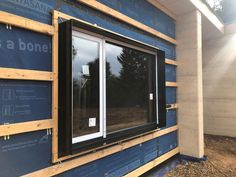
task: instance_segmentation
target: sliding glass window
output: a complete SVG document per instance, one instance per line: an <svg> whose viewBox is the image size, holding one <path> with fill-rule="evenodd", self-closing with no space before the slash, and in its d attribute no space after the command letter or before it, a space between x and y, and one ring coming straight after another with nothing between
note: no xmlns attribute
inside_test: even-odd
<svg viewBox="0 0 236 177"><path fill-rule="evenodd" d="M72 114L72 123L73 127L72 132L73 143L79 142L98 137L102 135L102 125L100 119L99 92L100 88L99 85L100 81L99 77L100 65L102 53L102 40L98 38L74 31L73 30L72 45L72 85L73 83L72 90L73 88L72 95L73 101Z"/></svg>
<svg viewBox="0 0 236 177"><path fill-rule="evenodd" d="M158 127L165 126L165 116L166 112L165 103L165 65L164 52L142 43L127 38L94 26L73 20L60 23L59 28L59 128L59 156L63 156L79 152L112 143L156 129Z"/></svg>
<svg viewBox="0 0 236 177"><path fill-rule="evenodd" d="M135 49L122 46L112 43L106 43L106 102L106 106L107 132L109 133L139 126L154 122L156 114L156 95L155 91L156 71L156 56L151 54L140 51Z"/></svg>

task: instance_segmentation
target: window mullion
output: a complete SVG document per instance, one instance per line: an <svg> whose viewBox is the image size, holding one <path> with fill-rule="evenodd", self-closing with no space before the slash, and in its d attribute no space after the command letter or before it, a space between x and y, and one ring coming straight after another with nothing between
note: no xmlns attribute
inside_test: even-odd
<svg viewBox="0 0 236 177"><path fill-rule="evenodd" d="M103 137L106 138L106 132L107 134L106 129L106 64L105 49L105 41L103 38L102 43L102 59L103 71L100 73L102 73L103 87L102 86L103 95L102 100L103 98L103 106L102 104L103 116L102 118L103 122L102 120L103 124Z"/></svg>

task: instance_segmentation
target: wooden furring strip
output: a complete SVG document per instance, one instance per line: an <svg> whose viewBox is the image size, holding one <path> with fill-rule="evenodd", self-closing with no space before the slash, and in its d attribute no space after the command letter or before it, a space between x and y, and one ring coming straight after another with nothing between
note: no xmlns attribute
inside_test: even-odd
<svg viewBox="0 0 236 177"><path fill-rule="evenodd" d="M172 157L180 152L179 149L180 148L176 148L163 155L157 158L142 166L131 172L124 176L125 177L137 177L152 169L163 162Z"/></svg>
<svg viewBox="0 0 236 177"><path fill-rule="evenodd" d="M165 62L167 64L177 66L177 62L175 60L167 59L166 57Z"/></svg>
<svg viewBox="0 0 236 177"><path fill-rule="evenodd" d="M166 108L167 111L173 109L177 109L178 107L177 103L175 104L170 104L169 103L170 107Z"/></svg>
<svg viewBox="0 0 236 177"><path fill-rule="evenodd" d="M88 154L77 158L75 159L64 162L36 171L29 174L25 175L25 177L36 177L49 176L53 176L64 172L80 166L88 163L115 153L131 147L145 142L150 140L175 131L178 129L178 126L174 126L169 128L168 128L158 131L142 136L138 138L112 146L98 151L93 153Z"/></svg>
<svg viewBox="0 0 236 177"><path fill-rule="evenodd" d="M12 14L2 11L0 11L0 23L2 23L18 27L30 30L41 33L49 35L53 35L54 33L54 28L50 25L49 25L42 23L26 18L16 15Z"/></svg>
<svg viewBox="0 0 236 177"><path fill-rule="evenodd" d="M120 140L121 141L117 141L113 143L108 144L98 147L90 149L86 151L83 151L83 152L72 155L61 157L57 160L62 161L72 158L83 155L89 153L100 150L101 149L105 148L110 147L119 143L125 142L136 138L144 136L148 134L150 134L154 132L158 131L161 129L156 129L154 130L140 134L135 136Z"/></svg>
<svg viewBox="0 0 236 177"><path fill-rule="evenodd" d="M5 136L18 134L23 133L36 131L40 130L49 129L53 127L53 123L51 119L47 119L45 120L31 121L27 122L19 123L10 124L0 125L0 137Z"/></svg>
<svg viewBox="0 0 236 177"><path fill-rule="evenodd" d="M80 2L88 6L100 11L113 17L138 28L149 33L167 41L173 44L177 45L177 41L174 39L152 28L137 21L115 10L97 1L93 0L87 1L89 0L78 0L78 2Z"/></svg>
<svg viewBox="0 0 236 177"><path fill-rule="evenodd" d="M53 158L52 162L54 163L62 161L82 155L85 153L89 153L91 152L90 150L80 153L63 157L58 158L58 116L55 112L55 115L53 115L53 120L54 124L53 131L52 140L53 138L52 145L52 150ZM55 29L55 34L53 37L56 39L54 40L52 45L56 47L55 48L53 47L53 57L55 57L55 61L57 56L58 50L57 52L58 47L58 43L56 42L58 39L58 18L63 18L68 20L70 19L74 19L86 23L88 23L77 18L63 13L55 10L53 12L53 25ZM56 102L53 103L56 104L52 107L55 109L59 109L57 108L58 100L57 100L52 99ZM96 151L98 150L105 147L112 145L111 144L97 148L92 149ZM58 78L58 73L54 72L56 76L55 78L54 76L54 82L58 82L58 80L56 81L56 78ZM53 90L53 94L55 90L58 92L58 90L54 89ZM54 51L57 51L56 54ZM149 131L148 134L150 133Z"/></svg>
<svg viewBox="0 0 236 177"><path fill-rule="evenodd" d="M53 17L52 21L55 32L55 33L52 38L52 71L54 75L54 79L52 83L52 114L53 124L52 143L52 161L53 163L58 161L58 59L58 46L59 48L58 41L58 15L54 10L53 12Z"/></svg>
<svg viewBox="0 0 236 177"><path fill-rule="evenodd" d="M53 80L53 76L52 72L42 71L30 70L22 69L8 68L4 68L0 67L0 79L9 79L26 80L30 80L47 81L51 81Z"/></svg>
<svg viewBox="0 0 236 177"><path fill-rule="evenodd" d="M178 86L176 82L166 82L166 87L177 87Z"/></svg>
<svg viewBox="0 0 236 177"><path fill-rule="evenodd" d="M66 14L55 10L54 11L53 13L59 17L57 18L62 18L67 20L71 20L72 19L80 22L97 28L111 33L116 35L121 36L124 38L129 39L127 40L131 40L144 45L149 46L153 48L159 49L159 48L152 45L150 45L146 43L134 39L115 32L104 28L96 25L97 24L92 24L88 22L72 16Z"/></svg>

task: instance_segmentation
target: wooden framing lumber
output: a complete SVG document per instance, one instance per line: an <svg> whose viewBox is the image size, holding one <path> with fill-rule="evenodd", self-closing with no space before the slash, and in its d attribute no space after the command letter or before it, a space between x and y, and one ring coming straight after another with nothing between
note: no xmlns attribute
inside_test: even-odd
<svg viewBox="0 0 236 177"><path fill-rule="evenodd" d="M30 70L20 69L10 68L6 68L0 67L0 79L9 79L26 80L32 80L47 81L51 81L53 80L53 76L52 72L42 71Z"/></svg>
<svg viewBox="0 0 236 177"><path fill-rule="evenodd" d="M147 0L148 2L157 8L162 11L169 16L175 20L177 19L176 15L168 9L163 5L156 0Z"/></svg>
<svg viewBox="0 0 236 177"><path fill-rule="evenodd" d="M62 161L75 157L83 155L89 153L100 150L101 149L109 147L123 142L131 140L136 138L141 137L148 134L155 132L160 130L161 129L157 129L144 133L131 137L124 139L123 139L119 141L114 142L109 144L106 144L102 146L90 149L91 150L83 151L83 152L72 155L67 156L59 158L60 161Z"/></svg>
<svg viewBox="0 0 236 177"><path fill-rule="evenodd" d="M52 119L24 122L4 125L0 125L0 136L6 136L52 128L53 132L52 137L52 162L60 162L61 158L58 158L58 17L63 17L69 19L78 19L56 11L53 11L53 26L49 25L26 18L5 12L0 11L0 23L14 26L52 36L52 72L21 69L7 68L0 68L0 79L7 79L34 80L52 81ZM156 130L128 139L113 144L103 149L76 158L62 163L51 166L47 168L36 171L25 176L52 176L77 167L112 154L145 142L158 137L169 133L178 130L178 125L162 130ZM120 20L136 27L171 43L177 44L176 40L147 26L96 1L91 1L81 0L79 1L91 7L101 11ZM166 86L171 85L171 83L167 81ZM71 156L67 157L71 159Z"/></svg>
<svg viewBox="0 0 236 177"><path fill-rule="evenodd" d="M175 60L169 59L166 58L165 61L166 64L177 66L177 62Z"/></svg>
<svg viewBox="0 0 236 177"><path fill-rule="evenodd" d="M51 119L45 119L47 120L42 120L34 121L19 123L10 124L0 125L0 137L23 133L35 131L47 129L49 129L53 127L53 124Z"/></svg>
<svg viewBox="0 0 236 177"><path fill-rule="evenodd" d="M25 177L36 177L49 176L53 176L64 172L80 166L104 157L131 147L145 142L150 140L161 136L177 130L179 126L175 126L168 128L158 131L142 136L126 142L120 143L116 145L100 150L96 152L85 155L68 161L53 165L53 166L42 169L25 175Z"/></svg>
<svg viewBox="0 0 236 177"><path fill-rule="evenodd" d="M141 175L155 167L168 159L179 153L179 148L176 148L163 155L157 158L142 166L131 172L124 176L125 177L136 177Z"/></svg>
<svg viewBox="0 0 236 177"><path fill-rule="evenodd" d="M75 17L68 15L58 11L54 10L54 12L52 13L54 13L60 18L66 19L68 20L73 19L80 22L87 24L87 25L96 26L96 28L103 29L101 30L109 31L111 33L115 34L119 36L121 36L125 38L136 42L144 45L149 46L153 48L159 49L159 48L148 44L134 39L123 35L107 29L101 27L94 24L92 24L90 23Z"/></svg>
<svg viewBox="0 0 236 177"><path fill-rule="evenodd" d="M18 27L30 30L41 33L49 35L53 35L54 33L54 28L50 25L49 25L42 23L26 18L16 15L1 11L0 12L0 23L2 23Z"/></svg>
<svg viewBox="0 0 236 177"><path fill-rule="evenodd" d="M168 36L154 29L127 16L97 1L93 0L87 1L89 0L78 0L78 2L80 2L88 6L100 11L113 17L138 28L151 34L156 36L173 44L177 45L177 41L175 39Z"/></svg>
<svg viewBox="0 0 236 177"><path fill-rule="evenodd" d="M167 111L173 109L177 109L178 107L178 105L176 104L168 104L171 106L167 108L166 107Z"/></svg>
<svg viewBox="0 0 236 177"><path fill-rule="evenodd" d="M52 83L52 114L53 124L52 143L52 162L57 162L58 160L58 17L57 12L56 14L54 10L53 13L53 19L52 21L55 32L52 38L52 70L54 75L54 79Z"/></svg>
<svg viewBox="0 0 236 177"><path fill-rule="evenodd" d="M177 87L177 82L166 82L166 87Z"/></svg>
<svg viewBox="0 0 236 177"><path fill-rule="evenodd" d="M56 115L53 115L53 120L54 124L53 129L53 133L52 137L53 137L52 147L52 151L53 157L52 162L54 163L62 161L82 155L85 153L87 153L91 152L91 150L80 153L73 155L66 156L64 157L58 158L58 116L56 112ZM53 57L55 57L55 61L56 60L58 56L56 56L58 52L57 50L58 48L58 43L56 42L58 39L58 18L70 19L74 19L86 23L88 23L84 21L69 15L63 13L55 10L53 12L53 25L55 29L55 35L53 35L53 39L55 37L56 40L57 37L57 40L53 41L53 43L52 45L56 47L54 48L53 46ZM52 81L56 84L58 84L58 71L54 72L56 75L56 77L54 77L54 81ZM53 99L55 105L52 107L55 109L59 109L57 108L58 102L58 100ZM95 151L100 149L112 145L110 144L98 148L92 149L94 151L95 149ZM165 82L168 87L169 85L173 86L173 84L174 83L169 82ZM53 94L57 92L58 94L58 90L55 89L57 88L53 88L52 92ZM54 53L54 52L56 52L55 56ZM168 62L168 59L165 60ZM114 144L117 143L116 141ZM172 62L173 65L174 62ZM174 84L174 85L178 85L176 84ZM175 109L174 106L173 109ZM57 83L54 82L56 81ZM168 108L171 109L173 108ZM173 61L175 60L171 60ZM53 65L54 67L54 64Z"/></svg>

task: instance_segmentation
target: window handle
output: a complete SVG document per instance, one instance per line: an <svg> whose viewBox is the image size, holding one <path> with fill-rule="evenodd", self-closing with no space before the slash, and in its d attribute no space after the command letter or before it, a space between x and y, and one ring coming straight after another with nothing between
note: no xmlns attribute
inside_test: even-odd
<svg viewBox="0 0 236 177"><path fill-rule="evenodd" d="M153 100L153 93L149 93L149 100Z"/></svg>

